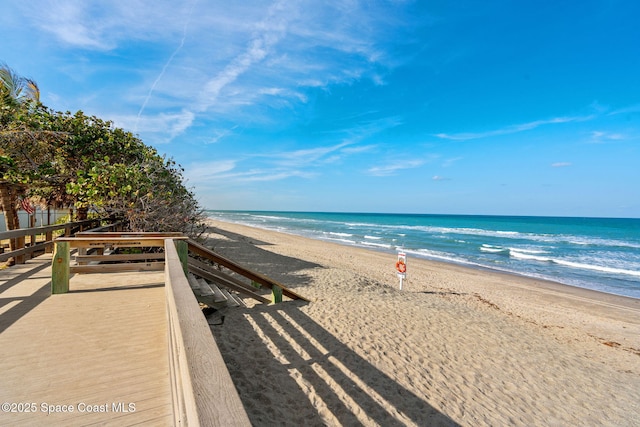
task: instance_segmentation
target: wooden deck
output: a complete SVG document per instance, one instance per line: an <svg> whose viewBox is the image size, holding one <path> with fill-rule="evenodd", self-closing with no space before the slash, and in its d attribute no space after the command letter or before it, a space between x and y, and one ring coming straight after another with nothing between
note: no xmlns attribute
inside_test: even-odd
<svg viewBox="0 0 640 427"><path fill-rule="evenodd" d="M77 275L70 280L70 293L51 296L51 255L43 255L24 264L0 271L0 404L0 425L66 425L174 425L172 402L167 329L167 311L163 272L141 272Z"/></svg>

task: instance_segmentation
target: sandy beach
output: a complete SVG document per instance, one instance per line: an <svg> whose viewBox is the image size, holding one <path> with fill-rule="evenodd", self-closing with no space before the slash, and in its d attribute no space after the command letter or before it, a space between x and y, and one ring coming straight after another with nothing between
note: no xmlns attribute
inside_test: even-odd
<svg viewBox="0 0 640 427"><path fill-rule="evenodd" d="M410 258L407 278L401 291L395 269L396 254L383 253L211 220L207 245L224 256L283 283L312 302L287 301L276 305L255 305L227 310L223 323L211 328L252 423L258 425L502 426L599 426L640 426L640 300L615 296L518 276Z"/></svg>

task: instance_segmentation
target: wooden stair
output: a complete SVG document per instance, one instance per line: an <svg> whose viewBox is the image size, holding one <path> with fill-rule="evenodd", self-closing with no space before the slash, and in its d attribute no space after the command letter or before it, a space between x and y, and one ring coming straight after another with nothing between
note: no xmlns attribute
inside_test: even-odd
<svg viewBox="0 0 640 427"><path fill-rule="evenodd" d="M189 272L188 280L198 302L202 303L214 308L219 309L226 307L246 307L246 305L242 298L235 292L229 290L215 283L206 280L202 278L198 278L193 274Z"/></svg>
<svg viewBox="0 0 640 427"><path fill-rule="evenodd" d="M283 295L294 300L310 301L282 284L274 280L240 265L235 262L216 253L212 250L190 238L187 242L189 252L204 258L235 273L253 282L270 289L276 294ZM209 280L217 281L222 280L225 284L225 286L238 292L249 296L262 302L270 302L256 293L256 288L239 281L232 276L218 270L211 266L189 257L189 270L194 273Z"/></svg>

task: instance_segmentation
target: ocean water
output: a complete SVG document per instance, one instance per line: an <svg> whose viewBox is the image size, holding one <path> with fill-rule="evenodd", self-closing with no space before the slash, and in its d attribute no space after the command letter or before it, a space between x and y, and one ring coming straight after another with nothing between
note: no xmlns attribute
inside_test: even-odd
<svg viewBox="0 0 640 427"><path fill-rule="evenodd" d="M614 294L640 298L640 219L540 217L397 214L219 211L206 211L211 218L334 242L392 253L403 251L408 255L409 274L411 257L430 259L508 272Z"/></svg>

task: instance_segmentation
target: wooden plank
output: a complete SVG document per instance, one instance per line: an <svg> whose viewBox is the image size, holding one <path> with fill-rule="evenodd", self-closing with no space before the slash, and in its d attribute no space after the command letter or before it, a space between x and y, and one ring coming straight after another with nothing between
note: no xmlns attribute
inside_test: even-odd
<svg viewBox="0 0 640 427"><path fill-rule="evenodd" d="M162 259L166 258L164 253L144 253L142 254L121 254L99 255L76 255L75 257L77 261L89 262L94 261L115 261L119 262L124 261L155 260Z"/></svg>
<svg viewBox="0 0 640 427"><path fill-rule="evenodd" d="M15 256L20 255L30 254L34 252L41 251L46 251L46 248L51 246L53 242L42 242L35 245L17 250L0 254L0 262L6 261L6 260Z"/></svg>
<svg viewBox="0 0 640 427"><path fill-rule="evenodd" d="M179 232L104 232L85 231L74 234L77 237L92 237L96 235L103 237L109 238L132 237L160 237L176 239L177 238L186 238L183 233Z"/></svg>
<svg viewBox="0 0 640 427"><path fill-rule="evenodd" d="M221 285L237 291L254 299L263 303L270 303L270 300L256 293L254 288L249 285L247 285L230 276L218 271L214 269L202 269L190 263L189 267L191 272L209 281L218 283Z"/></svg>
<svg viewBox="0 0 640 427"><path fill-rule="evenodd" d="M165 262L149 262L147 263L128 263L110 264L88 265L73 266L69 267L70 273L97 273L120 272L143 271L160 271L164 270Z"/></svg>
<svg viewBox="0 0 640 427"><path fill-rule="evenodd" d="M170 384L167 373L169 368L166 304L165 300L164 277L163 273L145 273L109 274L97 279L93 276L74 276L69 286L75 290L93 290L96 282L113 289L100 292L80 292L48 297L51 272L51 254L45 264L36 259L21 267L31 266L32 271L22 270L21 278L11 289L29 308L2 313L3 331L0 335L0 402L31 402L51 404L74 404L76 409L73 413L53 413L49 415L39 410L31 413L0 413L0 426L11 426L150 425L154 426L173 425ZM79 402L90 404L107 404L109 412L78 413ZM115 412L113 405L122 402L135 403L135 412ZM120 285L137 285L136 289L118 290ZM3 281L14 275L4 270L1 274Z"/></svg>
<svg viewBox="0 0 640 427"><path fill-rule="evenodd" d="M70 257L70 250L68 242L56 242L54 253L52 260L52 271L51 290L52 294L59 294L68 292L69 288L70 271L69 267Z"/></svg>
<svg viewBox="0 0 640 427"><path fill-rule="evenodd" d="M76 237L78 234L87 233L95 233L99 232L101 233L105 231L103 230L109 230L115 228L120 225L121 225L121 222L115 222L103 226L99 226L91 229L82 231L83 232L76 233Z"/></svg>
<svg viewBox="0 0 640 427"><path fill-rule="evenodd" d="M288 297L294 299L300 299L309 302L310 300L289 289L284 285L259 273L250 270L214 252L208 248L190 239L188 239L189 250L194 253L208 259L229 269L262 285L272 288L275 286L282 288L282 293Z"/></svg>
<svg viewBox="0 0 640 427"><path fill-rule="evenodd" d="M63 237L55 240L69 242L72 248L88 248L101 247L107 245L121 247L164 247L164 239L159 237L135 237L125 238L127 237L117 238L87 237L72 238Z"/></svg>
<svg viewBox="0 0 640 427"><path fill-rule="evenodd" d="M227 305L233 307L237 307L240 305L239 304L227 289L222 288L221 291L222 293L225 297L227 301Z"/></svg>
<svg viewBox="0 0 640 427"><path fill-rule="evenodd" d="M0 232L0 240L10 239L24 236L34 234L38 235L64 229L69 229L72 227L95 222L99 220L89 220L85 221L60 224L44 226L31 228L25 228L14 230Z"/></svg>
<svg viewBox="0 0 640 427"><path fill-rule="evenodd" d="M201 290L208 292L208 295L211 295L213 299L213 302L220 303L227 301L227 297L218 286L214 283L210 283L205 280L201 278L198 281Z"/></svg>
<svg viewBox="0 0 640 427"><path fill-rule="evenodd" d="M197 278L192 274L190 272L187 276L188 281L190 286L194 292L195 293L199 293L200 291L200 285Z"/></svg>
<svg viewBox="0 0 640 427"><path fill-rule="evenodd" d="M179 415L175 420L175 425L238 426L251 426L250 422L212 334L206 319L202 314L198 304L185 275L173 242L168 238L165 248L167 254L166 261L165 277L170 335L172 340L170 361L174 391L174 411Z"/></svg>
<svg viewBox="0 0 640 427"><path fill-rule="evenodd" d="M237 305L242 307L246 307L246 305L241 296L238 294L234 292L229 292L229 294L232 298L237 304Z"/></svg>

